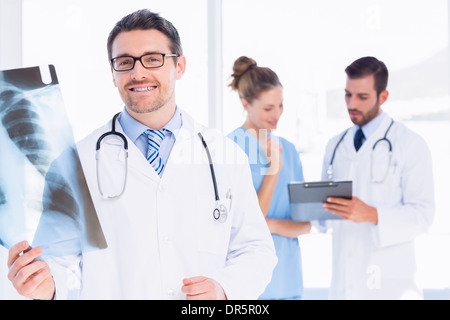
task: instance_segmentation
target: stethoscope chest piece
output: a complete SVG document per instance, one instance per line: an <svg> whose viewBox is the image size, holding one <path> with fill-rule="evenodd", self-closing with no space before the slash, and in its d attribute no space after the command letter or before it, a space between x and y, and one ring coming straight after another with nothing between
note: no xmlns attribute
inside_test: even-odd
<svg viewBox="0 0 450 320"><path fill-rule="evenodd" d="M228 213L227 209L224 205L220 204L216 204L216 208L214 209L213 214L214 219L221 223L222 223L226 222Z"/></svg>
<svg viewBox="0 0 450 320"><path fill-rule="evenodd" d="M226 207L222 204L220 202L219 192L218 190L215 172L214 173L214 168L210 152L209 151L208 147L201 133L199 131L198 135L206 152L208 158L211 175L214 188L215 200L215 208L213 211L213 218L217 221L221 223L224 223L227 219L228 211Z"/></svg>

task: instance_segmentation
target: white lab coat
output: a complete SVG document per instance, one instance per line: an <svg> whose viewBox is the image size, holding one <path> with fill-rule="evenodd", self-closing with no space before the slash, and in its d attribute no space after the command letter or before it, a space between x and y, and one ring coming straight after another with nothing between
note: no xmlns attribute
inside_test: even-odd
<svg viewBox="0 0 450 320"><path fill-rule="evenodd" d="M328 220L326 226L332 228L332 249L333 261L331 290L331 298L338 299L403 299L422 298L422 293L414 280L416 269L414 246L414 239L425 232L432 222L434 214L434 197L431 155L424 140L400 123L396 121L387 136L391 142L393 155L385 183L371 183L371 161L372 147L377 140L383 138L392 119L386 115L377 129L365 142L358 153L355 150L353 142L355 127L351 128L337 150L333 167L333 181L353 180L353 194L369 205L378 208L378 225L340 220ZM324 159L322 178L327 181L327 171L334 148L342 134L338 134L328 142ZM375 160L373 172L378 175L382 165ZM377 147L376 152L388 152L382 147Z"/></svg>
<svg viewBox="0 0 450 320"><path fill-rule="evenodd" d="M128 181L125 192L120 199L110 200L101 199L97 185L95 147L99 135L111 130L111 121L91 134L77 145L80 158L95 207L108 245L107 249L84 252L82 256L59 258L49 262L55 279L57 298L73 297L75 291L83 299L181 299L186 298L181 292L183 278L201 275L212 278L220 283L229 299L256 299L264 290L271 278L272 271L277 261L271 236L259 207L246 156L234 143L215 130L207 129L194 122L190 116L182 112L183 127L176 135L176 141L161 179L135 146L129 139L128 170ZM101 148L100 177L105 194L120 191L124 169L124 151L117 139L105 139ZM207 155L197 132L202 132L212 155L220 198L230 210L225 224L214 220L215 194ZM123 132L117 120L116 131ZM227 198L228 191L232 199Z"/></svg>

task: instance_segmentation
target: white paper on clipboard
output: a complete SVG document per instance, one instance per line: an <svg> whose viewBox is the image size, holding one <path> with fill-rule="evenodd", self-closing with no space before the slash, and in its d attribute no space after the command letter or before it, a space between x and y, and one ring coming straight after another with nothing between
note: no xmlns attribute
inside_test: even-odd
<svg viewBox="0 0 450 320"><path fill-rule="evenodd" d="M322 204L326 201L327 197L337 197L351 199L352 197L352 181L322 181L318 182L292 182L288 184L288 189L290 202L291 216L292 220L297 221L330 220L328 219L341 219L340 217L324 210Z"/></svg>

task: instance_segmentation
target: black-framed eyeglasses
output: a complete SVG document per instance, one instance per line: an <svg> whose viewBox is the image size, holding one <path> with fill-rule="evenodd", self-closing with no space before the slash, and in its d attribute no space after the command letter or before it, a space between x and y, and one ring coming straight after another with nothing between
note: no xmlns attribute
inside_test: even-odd
<svg viewBox="0 0 450 320"><path fill-rule="evenodd" d="M165 57L178 57L181 55L176 54L152 53L146 54L140 57L124 56L118 57L111 59L111 65L115 71L129 71L133 69L137 60L139 60L144 68L150 69L162 67L164 64Z"/></svg>

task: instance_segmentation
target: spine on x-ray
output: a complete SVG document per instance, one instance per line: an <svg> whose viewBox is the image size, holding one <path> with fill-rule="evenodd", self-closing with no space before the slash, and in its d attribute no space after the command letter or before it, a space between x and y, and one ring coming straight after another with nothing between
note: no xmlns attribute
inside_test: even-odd
<svg viewBox="0 0 450 320"><path fill-rule="evenodd" d="M38 112L34 109L32 104L29 100L22 97L20 91L12 90L6 90L0 93L0 115L1 121L10 138L18 148L44 177L51 162L50 149L45 139L45 131L40 122L40 118Z"/></svg>

